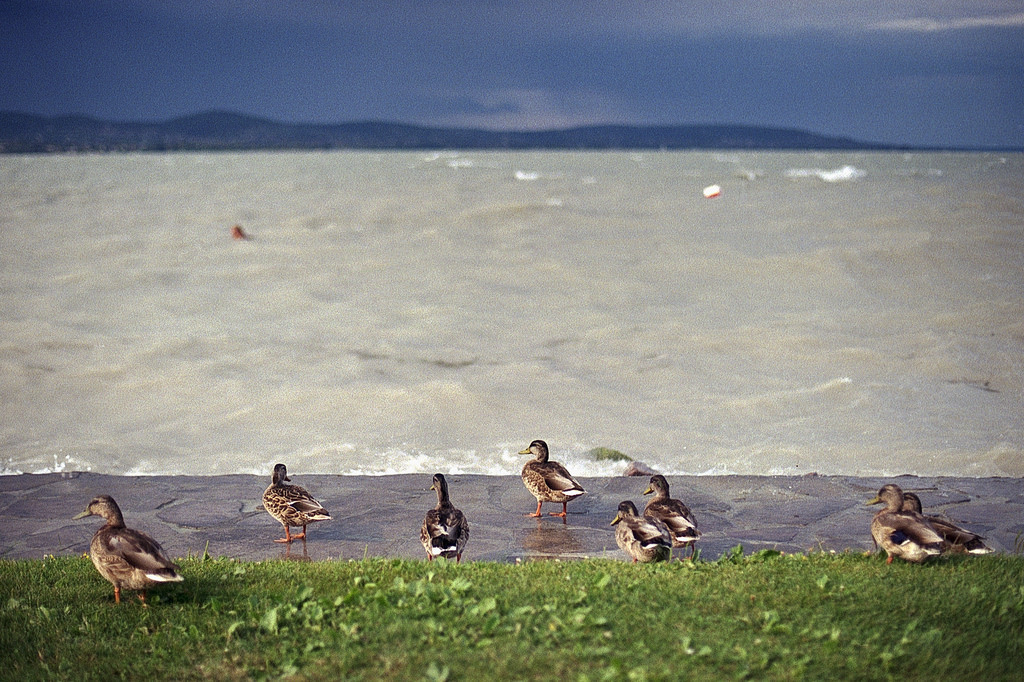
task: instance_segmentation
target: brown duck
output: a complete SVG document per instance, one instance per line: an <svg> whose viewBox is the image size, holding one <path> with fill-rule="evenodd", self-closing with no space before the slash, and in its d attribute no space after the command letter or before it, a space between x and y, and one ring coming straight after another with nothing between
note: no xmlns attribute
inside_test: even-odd
<svg viewBox="0 0 1024 682"><path fill-rule="evenodd" d="M566 518L567 502L586 493L584 489L560 463L549 460L548 446L544 440L534 440L527 449L518 454L531 454L535 456L523 467L521 476L525 486L537 499L537 510L528 516L541 517L541 506L543 502L554 502L563 504L561 513L549 512L549 515Z"/></svg>
<svg viewBox="0 0 1024 682"><path fill-rule="evenodd" d="M648 502L642 515L660 520L667 526L671 536L673 547L691 547L691 557L695 551L694 544L702 535L698 529L692 512L683 502L677 499L670 498L669 485L664 475L656 474L650 478L650 484L643 494L645 495L653 493L654 497Z"/></svg>
<svg viewBox="0 0 1024 682"><path fill-rule="evenodd" d="M106 522L93 536L90 546L90 558L101 576L113 585L116 604L121 602L121 589L137 591L141 601L145 603L147 589L161 583L182 581L183 577L178 572L178 568L167 556L159 543L144 533L126 527L118 504L108 495L100 495L92 500L83 512L73 518L79 519L94 515L102 517Z"/></svg>
<svg viewBox="0 0 1024 682"><path fill-rule="evenodd" d="M332 519L330 513L302 487L288 484L289 479L285 464L277 463L274 468L271 485L265 490L262 500L265 508L269 514L283 525L285 530L285 537L274 541L281 543L290 543L297 538L305 541L307 528L310 523ZM301 527L302 533L294 536L290 532L290 527Z"/></svg>
<svg viewBox="0 0 1024 682"><path fill-rule="evenodd" d="M959 527L946 519L932 515L924 515L920 499L914 492L904 492L903 511L910 511L922 515L943 539L946 543L946 551L956 553L986 554L993 552L983 541L984 537Z"/></svg>
<svg viewBox="0 0 1024 682"><path fill-rule="evenodd" d="M421 529L420 538L430 561L437 557L454 558L459 563L466 544L469 538L469 524L462 512L450 503L447 481L443 475L439 473L433 476L431 490L437 491L438 504L427 512Z"/></svg>
<svg viewBox="0 0 1024 682"><path fill-rule="evenodd" d="M874 542L888 553L887 563L891 563L895 556L910 562L920 563L933 556L940 554L943 548L944 541L925 517L916 512L903 510L904 498L903 492L896 484L888 484L879 489L877 496L865 504L869 505L882 503L886 506L876 513L871 523L871 531Z"/></svg>
<svg viewBox="0 0 1024 682"><path fill-rule="evenodd" d="M671 555L672 542L668 527L659 520L646 516L640 516L634 504L629 500L619 503L617 514L610 525L617 525L615 534L617 545L632 558L633 562L647 563L667 560Z"/></svg>

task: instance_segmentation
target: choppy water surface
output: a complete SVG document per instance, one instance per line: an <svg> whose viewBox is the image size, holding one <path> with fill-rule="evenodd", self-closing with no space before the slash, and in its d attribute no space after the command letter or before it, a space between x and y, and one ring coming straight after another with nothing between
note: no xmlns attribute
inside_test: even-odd
<svg viewBox="0 0 1024 682"><path fill-rule="evenodd" d="M991 154L717 153L362 153L336 152L0 157L0 469L6 473L69 470L140 474L268 473L276 460L298 473L518 473L525 458L515 454L535 438L547 439L555 456L583 476L617 473L622 465L590 461L585 452L596 446L614 447L666 473L1024 475L1024 156ZM254 239L233 241L228 230L238 222ZM705 200L701 189L715 183L723 195Z"/></svg>

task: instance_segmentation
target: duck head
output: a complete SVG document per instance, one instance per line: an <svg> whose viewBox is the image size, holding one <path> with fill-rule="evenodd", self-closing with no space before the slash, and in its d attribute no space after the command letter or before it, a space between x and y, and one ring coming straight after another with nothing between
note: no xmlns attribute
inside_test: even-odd
<svg viewBox="0 0 1024 682"><path fill-rule="evenodd" d="M539 462L547 462L549 454L546 442L542 440L534 440L527 449L519 452L519 454L530 454L534 455L534 459Z"/></svg>
<svg viewBox="0 0 1024 682"><path fill-rule="evenodd" d="M618 506L617 513L610 525L615 525L627 518L638 516L638 512L634 504L630 501L626 500L621 502Z"/></svg>

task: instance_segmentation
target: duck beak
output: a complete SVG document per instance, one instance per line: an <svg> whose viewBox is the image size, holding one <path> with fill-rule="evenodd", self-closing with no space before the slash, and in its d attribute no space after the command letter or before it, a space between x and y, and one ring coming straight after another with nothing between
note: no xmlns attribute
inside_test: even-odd
<svg viewBox="0 0 1024 682"><path fill-rule="evenodd" d="M614 519L613 519L609 525L615 525L621 521L621 516L617 514L616 515Z"/></svg>
<svg viewBox="0 0 1024 682"><path fill-rule="evenodd" d="M92 512L87 509L72 518L72 520L76 520L84 518L92 515Z"/></svg>
<svg viewBox="0 0 1024 682"><path fill-rule="evenodd" d="M432 484L429 490L434 491L436 491L436 489L435 485Z"/></svg>
<svg viewBox="0 0 1024 682"><path fill-rule="evenodd" d="M528 448L524 450L517 453L522 455L525 454L529 454L531 453L530 448Z"/></svg>
<svg viewBox="0 0 1024 682"><path fill-rule="evenodd" d="M652 487L648 487L643 493L643 495L645 495L650 494L654 492Z"/></svg>
<svg viewBox="0 0 1024 682"><path fill-rule="evenodd" d="M868 506L880 503L883 501L877 496L872 499L866 502L864 506Z"/></svg>

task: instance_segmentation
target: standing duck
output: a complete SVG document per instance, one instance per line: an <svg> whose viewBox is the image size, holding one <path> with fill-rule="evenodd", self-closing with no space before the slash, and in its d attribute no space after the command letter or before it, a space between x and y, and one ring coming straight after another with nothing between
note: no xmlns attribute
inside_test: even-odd
<svg viewBox="0 0 1024 682"><path fill-rule="evenodd" d="M285 537L274 541L281 543L290 543L295 539L305 540L307 527L310 523L331 519L330 513L302 487L285 483L291 480L287 475L286 465L279 463L274 466L271 485L265 490L262 500L265 508L269 514L284 525ZM302 527L302 533L295 535L290 534L290 527Z"/></svg>
<svg viewBox="0 0 1024 682"><path fill-rule="evenodd" d="M668 527L662 522L648 516L640 516L634 504L629 500L619 503L617 514L610 525L617 525L615 534L617 545L632 558L634 563L639 562L647 563L667 560L671 556L672 540Z"/></svg>
<svg viewBox="0 0 1024 682"><path fill-rule="evenodd" d="M437 506L427 512L420 533L421 541L431 562L437 555L449 559L453 557L460 563L462 554L469 537L469 524L462 512L453 506L449 498L448 487L445 477L438 473L433 476L431 490L436 490L438 499Z"/></svg>
<svg viewBox="0 0 1024 682"><path fill-rule="evenodd" d="M642 514L661 521L668 527L671 537L673 547L691 547L691 558L695 551L694 544L702 535L697 529L694 517L689 508L680 500L670 498L669 485L666 479L663 475L658 474L651 477L650 484L643 495L654 493L654 497L648 502Z"/></svg>
<svg viewBox="0 0 1024 682"><path fill-rule="evenodd" d="M102 517L106 522L93 536L90 546L90 558L101 576L113 585L116 604L121 602L121 589L137 591L141 601L145 604L147 589L157 584L167 582L179 582L184 579L178 572L178 568L167 556L159 543L144 533L126 527L121 511L115 501L109 495L102 495L93 499L84 511L73 518L79 519L94 515Z"/></svg>
<svg viewBox="0 0 1024 682"><path fill-rule="evenodd" d="M536 518L542 517L541 506L543 502L554 502L563 504L561 513L549 512L549 515L565 518L567 513L567 502L585 493L584 489L560 463L549 460L548 446L544 440L534 440L527 449L518 454L531 454L535 456L522 469L522 479L526 487L537 499L537 512L527 515Z"/></svg>
<svg viewBox="0 0 1024 682"><path fill-rule="evenodd" d="M913 492L904 492L904 499L902 510L922 514L935 530L946 541L946 550L955 553L986 554L993 552L983 541L983 537L960 527L945 519L932 515L923 515L920 498Z"/></svg>
<svg viewBox="0 0 1024 682"><path fill-rule="evenodd" d="M886 506L876 513L871 523L871 533L876 544L884 549L888 554L887 563L891 563L895 556L910 562L920 563L931 557L941 553L944 541L924 516L916 512L903 510L904 498L903 492L896 484L888 484L879 489L877 496L865 504L869 505L882 503Z"/></svg>

